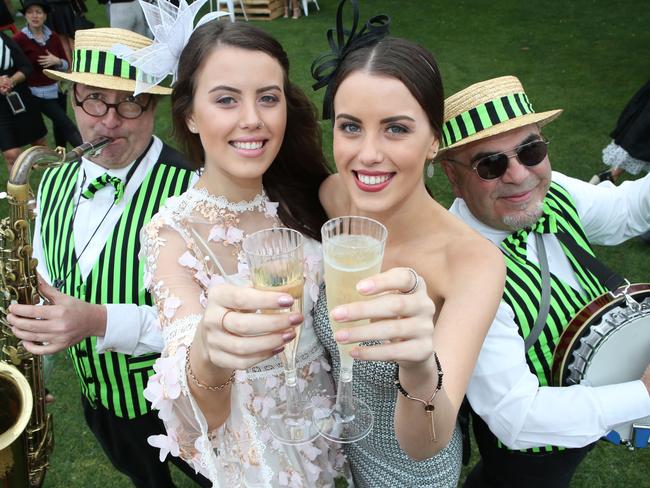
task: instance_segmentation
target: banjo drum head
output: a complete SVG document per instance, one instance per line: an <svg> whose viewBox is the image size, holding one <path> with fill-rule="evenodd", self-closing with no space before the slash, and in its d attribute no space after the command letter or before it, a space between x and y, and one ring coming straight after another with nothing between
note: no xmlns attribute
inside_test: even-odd
<svg viewBox="0 0 650 488"><path fill-rule="evenodd" d="M607 304L607 295L603 295L583 309L569 325L562 336L554 355L553 373L556 385L568 386L576 383L594 387L639 380L650 362L650 285L633 285L628 292L640 306L635 310L626 305L624 297L610 298ZM634 424L650 426L650 417L614 427L615 434L610 434L609 439L617 443L633 440ZM585 310L590 311L589 316L586 320Z"/></svg>

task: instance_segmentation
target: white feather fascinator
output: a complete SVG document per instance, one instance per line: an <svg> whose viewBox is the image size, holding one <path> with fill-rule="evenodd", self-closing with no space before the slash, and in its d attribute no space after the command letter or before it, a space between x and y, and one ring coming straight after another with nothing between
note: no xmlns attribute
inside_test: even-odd
<svg viewBox="0 0 650 488"><path fill-rule="evenodd" d="M189 5L186 0L179 0L178 7L167 0L157 0L153 3L139 0L149 27L154 36L153 43L143 49L135 50L123 44L116 44L109 50L115 55L137 68L145 75L136 80L135 96L158 84L169 75L173 76L172 85L176 80L176 76L179 59L182 52L195 28L211 20L228 15L226 12L211 12L203 16L195 27L194 20L201 7L209 0L196 0Z"/></svg>

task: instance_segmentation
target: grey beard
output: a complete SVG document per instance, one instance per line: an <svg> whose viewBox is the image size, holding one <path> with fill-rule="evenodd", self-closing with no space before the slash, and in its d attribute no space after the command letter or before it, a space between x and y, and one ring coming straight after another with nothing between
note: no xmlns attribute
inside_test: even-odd
<svg viewBox="0 0 650 488"><path fill-rule="evenodd" d="M539 201L535 206L535 207L525 212L514 215L508 215L503 217L502 220L503 224L514 231L531 226L543 215L543 202Z"/></svg>

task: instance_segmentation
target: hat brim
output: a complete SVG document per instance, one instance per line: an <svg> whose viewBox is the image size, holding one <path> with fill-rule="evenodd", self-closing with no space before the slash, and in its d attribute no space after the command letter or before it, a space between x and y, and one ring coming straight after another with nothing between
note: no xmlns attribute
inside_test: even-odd
<svg viewBox="0 0 650 488"><path fill-rule="evenodd" d="M51 8L48 4L44 3L39 3L35 2L31 3L30 3L17 11L23 14L23 17L26 13L26 11L29 7L34 6L40 6L43 10L45 14L50 14L51 12Z"/></svg>
<svg viewBox="0 0 650 488"><path fill-rule="evenodd" d="M42 72L51 79L62 81L68 81L82 84L94 87L106 89L111 89L133 93L136 88L136 81L102 74L69 72L62 72L46 69ZM159 95L168 95L172 93L172 88L155 85L144 91L144 93Z"/></svg>
<svg viewBox="0 0 650 488"><path fill-rule="evenodd" d="M526 114L495 125L462 139L447 147L440 149L436 159L440 159L440 156L449 150L462 146L521 127L528 125L535 124L541 127L549 123L558 117L562 113L563 109L558 109L550 111Z"/></svg>

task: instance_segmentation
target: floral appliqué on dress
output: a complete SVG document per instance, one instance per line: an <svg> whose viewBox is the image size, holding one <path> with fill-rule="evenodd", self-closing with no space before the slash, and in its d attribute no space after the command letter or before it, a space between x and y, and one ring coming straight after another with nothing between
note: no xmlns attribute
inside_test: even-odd
<svg viewBox="0 0 650 488"><path fill-rule="evenodd" d="M248 202L231 203L224 198L211 195L204 189L193 189L178 197L169 198L161 210L142 231L141 261L145 264L144 284L152 293L157 306L165 345L162 356L154 365L155 374L150 378L145 394L165 424L166 434L149 437L150 444L160 449L160 460L168 455L179 456L212 481L213 486L316 487L333 487L335 478L346 477L351 485L346 459L339 447L321 438L302 446L285 446L273 438L266 424L269 410L286 399L282 366L277 355L245 371L237 371L231 391L231 414L223 426L209 432L206 419L189 391L185 371L186 348L191 343L207 302L207 290L213 285L226 281L243 286L249 286L249 274L241 244L247 234L261 229L282 225L277 217L278 204L269 201L264 192ZM305 284L304 303L305 317L297 356L300 394L312 399L314 409L321 408L320 402L323 394L332 395L334 391L325 354L312 329L312 311L323 277L320 244L307 238L305 244Z"/></svg>

